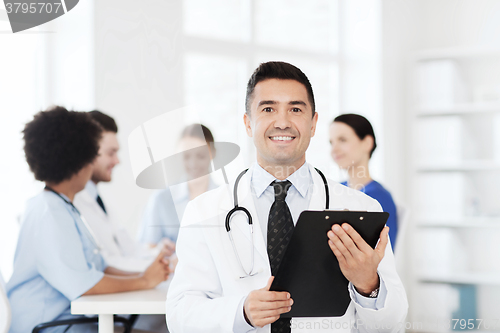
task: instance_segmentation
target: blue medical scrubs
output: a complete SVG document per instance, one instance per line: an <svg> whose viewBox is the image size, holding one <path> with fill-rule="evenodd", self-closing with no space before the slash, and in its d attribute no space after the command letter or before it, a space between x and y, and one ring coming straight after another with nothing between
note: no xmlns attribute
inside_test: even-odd
<svg viewBox="0 0 500 333"><path fill-rule="evenodd" d="M396 240L397 237L398 225L396 207L391 195L381 184L373 180L371 182L365 185L361 191L378 201L382 207L383 211L389 213L390 215L386 224L390 228L389 232L389 236L393 250L395 250ZM347 182L342 182L343 185L347 186Z"/></svg>
<svg viewBox="0 0 500 333"><path fill-rule="evenodd" d="M6 286L8 296L12 310L12 323L9 333L22 333L31 332L34 326L43 322L70 318L70 302L83 294L94 286L103 278L106 265L103 259L96 249L88 232L77 211L53 192L44 191L28 201L22 224L14 260L14 269L13 274ZM44 333L63 332L67 327L44 329Z"/></svg>
<svg viewBox="0 0 500 333"><path fill-rule="evenodd" d="M138 240L143 243L157 244L163 238L168 238L176 243L180 225L186 207L190 200L189 188L187 182L174 185L166 189L160 190L153 193L148 202L145 209L139 232ZM217 188L217 186L210 177L208 187L208 191Z"/></svg>

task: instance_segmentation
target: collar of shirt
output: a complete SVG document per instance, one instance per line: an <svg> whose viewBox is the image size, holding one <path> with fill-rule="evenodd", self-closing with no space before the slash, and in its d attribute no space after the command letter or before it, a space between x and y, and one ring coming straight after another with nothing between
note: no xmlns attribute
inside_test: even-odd
<svg viewBox="0 0 500 333"><path fill-rule="evenodd" d="M91 180L89 180L86 185L85 188L85 189L90 195L93 199L97 199L98 193L97 189L97 185Z"/></svg>
<svg viewBox="0 0 500 333"><path fill-rule="evenodd" d="M292 184L292 186L303 197L301 198L306 198L309 189L312 182L312 178L310 172L308 163L304 163L300 168L287 178ZM260 198L265 191L276 178L268 172L261 167L258 163L255 163L251 179L251 183L257 197Z"/></svg>
<svg viewBox="0 0 500 333"><path fill-rule="evenodd" d="M58 192L57 194L51 191L44 190L43 192L42 190L42 195L48 195L50 199L54 206L51 206L51 209L55 211L60 210L65 210L69 212L73 217L75 219L80 219L80 213L78 209L77 209L66 195Z"/></svg>
<svg viewBox="0 0 500 333"><path fill-rule="evenodd" d="M276 179L255 162L251 176L251 190L254 201L258 219L264 241L267 247L267 227L270 208L275 199L274 196L274 190L270 183ZM312 192L312 188L313 181L309 166L306 162L299 169L287 178L292 184L285 200L290 210L294 224L296 223L301 212L308 209Z"/></svg>
<svg viewBox="0 0 500 333"><path fill-rule="evenodd" d="M51 191L46 190L46 191L42 192L44 193L46 192L53 196L57 198L55 201L59 207L66 207L66 205L72 207L70 203L71 203L71 200L65 194L58 192L57 193L57 194ZM71 211L75 211L74 207Z"/></svg>

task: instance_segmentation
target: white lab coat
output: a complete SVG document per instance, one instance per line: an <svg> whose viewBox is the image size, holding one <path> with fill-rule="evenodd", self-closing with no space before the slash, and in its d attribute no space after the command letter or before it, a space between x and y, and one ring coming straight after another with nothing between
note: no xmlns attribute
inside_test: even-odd
<svg viewBox="0 0 500 333"><path fill-rule="evenodd" d="M104 212L95 199L88 191L87 187L75 196L74 204L85 219L96 238L95 241L101 249L101 254L108 265L122 270L131 271L143 271L152 263L158 252L156 249L152 250L147 249L141 244L135 242L129 235L123 226L122 226L113 219L112 211L107 207L108 215Z"/></svg>
<svg viewBox="0 0 500 333"><path fill-rule="evenodd" d="M254 271L260 272L253 277L239 278L243 273L225 228L225 220L227 212L234 207L233 198L233 183L206 193L190 202L181 225L177 246L177 252L179 260L173 280L169 288L166 305L167 325L172 333L195 332L213 333L232 332L236 311L241 311L239 304L253 290L264 288L271 274L268 256L251 192L249 171L240 181L238 192L239 205L248 209L253 219L254 255ZM292 332L349 332L353 323L362 321L364 325L359 325L357 332L392 332L401 331L407 311L408 305L404 288L396 272L392 250L388 245L385 255L378 268L379 275L384 282L387 292L385 302L378 310L367 309L355 302L353 292L350 290L351 302L344 316L333 318L292 318ZM330 209L337 210L347 209L351 210L382 211L378 202L362 193L329 180L330 202ZM252 246L246 215L239 213L232 216L231 227L235 244L243 264L248 272L251 265L250 253ZM323 210L325 206L325 191L323 181L317 172L310 165L310 170L314 183L309 210ZM270 332L270 324L254 332ZM311 327L320 328L311 331Z"/></svg>

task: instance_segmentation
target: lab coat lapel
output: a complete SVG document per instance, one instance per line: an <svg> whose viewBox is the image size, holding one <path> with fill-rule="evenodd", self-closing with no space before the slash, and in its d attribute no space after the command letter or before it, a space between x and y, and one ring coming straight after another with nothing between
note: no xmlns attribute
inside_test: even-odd
<svg viewBox="0 0 500 333"><path fill-rule="evenodd" d="M312 176L313 182L312 190L313 190L308 210L325 210L325 198L326 200L324 182L319 174L314 168L314 167L309 164L309 169ZM330 205L331 207L331 202Z"/></svg>
<svg viewBox="0 0 500 333"><path fill-rule="evenodd" d="M251 176L253 168L250 168L247 172L241 179L238 186L238 205L247 209L252 217L253 233L253 240L254 246L258 254L268 263L268 258L267 251L254 202L251 187ZM247 240L251 242L251 233L250 235L246 214L239 212L232 215L234 216L231 220L231 228L234 228L239 234L243 235ZM233 196L234 186L234 182L230 188L230 200L224 200L226 201L223 208L226 213L230 210L234 208Z"/></svg>

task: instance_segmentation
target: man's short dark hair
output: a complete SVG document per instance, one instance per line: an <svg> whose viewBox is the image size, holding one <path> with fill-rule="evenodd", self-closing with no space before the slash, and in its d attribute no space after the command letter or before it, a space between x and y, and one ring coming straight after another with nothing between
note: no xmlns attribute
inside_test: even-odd
<svg viewBox="0 0 500 333"><path fill-rule="evenodd" d="M293 80L297 81L305 86L312 109L312 114L314 117L315 111L315 101L312 87L306 75L298 68L286 62L266 62L259 65L250 78L247 85L245 106L247 115L250 115L250 109L251 99L256 85L260 82L269 79Z"/></svg>
<svg viewBox="0 0 500 333"><path fill-rule="evenodd" d="M87 112L68 111L63 107L55 106L45 111L40 112L35 115L33 120L26 124L23 131L24 137L24 149L27 162L36 179L40 181L58 183L68 179L94 160L98 153L102 130L99 124L93 120Z"/></svg>
<svg viewBox="0 0 500 333"><path fill-rule="evenodd" d="M108 115L98 110L94 110L89 112L90 116L97 122L99 123L105 132L111 132L116 133L118 132L118 128L116 123L114 119Z"/></svg>

